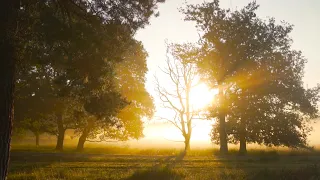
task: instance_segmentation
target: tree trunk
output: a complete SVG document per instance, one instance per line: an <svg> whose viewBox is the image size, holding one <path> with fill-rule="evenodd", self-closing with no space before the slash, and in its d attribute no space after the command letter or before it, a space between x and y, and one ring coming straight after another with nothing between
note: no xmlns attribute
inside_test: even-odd
<svg viewBox="0 0 320 180"><path fill-rule="evenodd" d="M185 142L184 140L185 144L185 149L184 150L186 155L190 150L190 135L187 135L185 138Z"/></svg>
<svg viewBox="0 0 320 180"><path fill-rule="evenodd" d="M61 151L63 150L63 146L65 133L66 129L64 128L62 119L62 115L58 115L57 123L58 129L57 142L56 146L56 150Z"/></svg>
<svg viewBox="0 0 320 180"><path fill-rule="evenodd" d="M63 129L64 130L59 130L58 136L57 137L57 141L56 148L55 149L59 151L63 151L64 138L65 134L65 130Z"/></svg>
<svg viewBox="0 0 320 180"><path fill-rule="evenodd" d="M88 134L85 130L85 132L83 132L79 139L77 147L77 151L82 151L84 148L84 144L88 136Z"/></svg>
<svg viewBox="0 0 320 180"><path fill-rule="evenodd" d="M246 144L246 124L245 120L241 119L240 124L239 139L240 137L240 145L239 154L241 155L245 155L247 153Z"/></svg>
<svg viewBox="0 0 320 180"><path fill-rule="evenodd" d="M77 147L77 151L82 151L84 148L84 143L86 142L87 138L88 137L92 127L93 127L93 122L91 121L89 121L87 127L86 126L82 134L79 139Z"/></svg>
<svg viewBox="0 0 320 180"><path fill-rule="evenodd" d="M36 141L36 145L38 148L39 144L39 137L40 137L39 133L35 133Z"/></svg>
<svg viewBox="0 0 320 180"><path fill-rule="evenodd" d="M240 145L239 154L242 155L246 155L247 154L246 143L246 137L241 134L240 135Z"/></svg>
<svg viewBox="0 0 320 180"><path fill-rule="evenodd" d="M14 33L16 32L17 22L17 12L19 8L19 0L5 0L0 2L0 180L6 179L8 169L10 153L10 148L12 128L13 112L14 87L15 81L15 67L16 61L14 41Z"/></svg>
<svg viewBox="0 0 320 180"><path fill-rule="evenodd" d="M220 143L220 153L225 154L229 153L228 152L227 136L226 132L225 117L224 115L220 115L219 118L219 123L220 127L219 131Z"/></svg>
<svg viewBox="0 0 320 180"><path fill-rule="evenodd" d="M224 102L223 100L224 98L223 88L221 87L219 87L219 105L220 103L219 112L219 123L220 127L219 129L220 147L220 153L223 154L227 154L228 152L227 136L226 131L225 115Z"/></svg>
<svg viewBox="0 0 320 180"><path fill-rule="evenodd" d="M189 153L190 149L190 140L192 132L192 125L191 127L192 121L192 116L190 112L190 96L191 86L188 85L188 83L186 83L186 114L187 128L188 130L186 134L184 130L185 140L185 155Z"/></svg>

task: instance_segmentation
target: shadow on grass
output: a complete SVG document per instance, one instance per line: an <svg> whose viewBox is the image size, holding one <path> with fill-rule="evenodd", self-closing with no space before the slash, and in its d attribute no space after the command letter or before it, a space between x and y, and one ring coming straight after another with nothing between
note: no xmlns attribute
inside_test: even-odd
<svg viewBox="0 0 320 180"><path fill-rule="evenodd" d="M247 179L259 179L263 180L272 179L291 180L316 180L320 179L320 169L319 165L315 164L314 165L310 165L296 169L286 169L276 170L266 169L253 173L249 176L248 175Z"/></svg>
<svg viewBox="0 0 320 180"><path fill-rule="evenodd" d="M184 151L175 156L169 156L163 159L160 159L157 164L152 167L149 169L141 170L137 170L133 175L126 179L129 180L178 180L183 179L186 177L183 173L173 169L176 164L182 161L186 154Z"/></svg>
<svg viewBox="0 0 320 180"><path fill-rule="evenodd" d="M30 173L35 169L47 167L49 167L52 163L41 162L39 163L30 163L24 162L26 163L11 163L10 166L9 170L10 170L9 172L13 174L18 173L24 172L29 173Z"/></svg>
<svg viewBox="0 0 320 180"><path fill-rule="evenodd" d="M129 180L169 180L179 180L184 179L185 175L181 173L171 169L172 168L164 167L153 167L153 168L146 170L142 170L136 171L133 175L126 179Z"/></svg>

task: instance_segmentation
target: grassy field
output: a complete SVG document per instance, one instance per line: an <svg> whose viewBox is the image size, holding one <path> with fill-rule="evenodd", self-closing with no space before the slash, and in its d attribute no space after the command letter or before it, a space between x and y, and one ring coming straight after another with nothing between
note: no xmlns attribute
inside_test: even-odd
<svg viewBox="0 0 320 180"><path fill-rule="evenodd" d="M73 152L72 148L66 148L65 152L55 152L51 146L43 147L37 149L31 146L13 146L11 158L11 162L8 179L81 179L117 179L140 180L149 179L153 180L178 179L196 179L201 180L228 179L232 180L241 179L313 179L320 179L320 153L317 151L310 152L304 151L287 151L262 150L256 149L250 150L247 156L238 156L235 150L231 150L230 155L226 156L219 156L216 149L193 150L184 158L179 154L180 150L176 149L135 149L116 147L91 147L80 153Z"/></svg>

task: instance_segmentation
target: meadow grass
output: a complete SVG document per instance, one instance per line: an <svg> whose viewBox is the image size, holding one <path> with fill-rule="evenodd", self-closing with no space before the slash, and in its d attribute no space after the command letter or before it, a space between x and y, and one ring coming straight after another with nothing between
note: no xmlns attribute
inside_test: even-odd
<svg viewBox="0 0 320 180"><path fill-rule="evenodd" d="M231 149L229 155L220 157L218 149L196 149L192 150L182 159L179 155L182 149L144 149L114 146L89 146L82 152L75 152L73 147L66 147L64 152L55 152L53 146L43 146L37 148L33 146L19 146L13 146L12 151L10 169L8 179L96 179L126 179L130 180L147 179L155 180L166 179L197 179L201 180L212 179L314 179L320 179L320 156L318 151L311 151L280 149L250 149L247 156L239 156L236 149Z"/></svg>
<svg viewBox="0 0 320 180"><path fill-rule="evenodd" d="M92 144L86 145L85 149L81 152L76 152L75 145L73 144L68 144L64 146L63 153L82 153L86 154L91 153L103 154L107 154L136 155L173 155L178 154L183 150L180 148L142 148L133 148L128 146L110 145ZM310 150L304 149L275 148L269 147L257 147L253 148L249 148L247 155L259 156L278 155L301 156L320 155L320 148L315 148ZM54 145L43 145L38 147L34 145L24 144L13 144L11 150L15 152L23 151L24 152L57 152ZM188 155L191 156L204 156L219 155L219 148L196 148L191 150ZM229 148L229 155L238 155L238 148Z"/></svg>

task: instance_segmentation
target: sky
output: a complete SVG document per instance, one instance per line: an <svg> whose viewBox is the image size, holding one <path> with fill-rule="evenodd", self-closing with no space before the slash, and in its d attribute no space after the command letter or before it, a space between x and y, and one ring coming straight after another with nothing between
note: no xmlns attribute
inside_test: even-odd
<svg viewBox="0 0 320 180"><path fill-rule="evenodd" d="M294 25L293 31L290 36L293 40L293 48L301 51L308 61L305 70L304 85L310 88L320 82L320 56L317 54L320 49L319 43L320 41L320 11L320 0L255 0L260 6L257 12L258 17L265 19L269 17L273 17L279 22L282 20ZM178 8L183 7L185 2L193 4L203 2L203 0L167 0L167 2L159 6L160 17L152 18L150 24L143 29L139 30L136 35L136 39L142 42L149 55L147 62L149 70L147 77L147 82L146 86L151 95L153 95L157 104L156 94L154 90L154 75L159 76L159 67L163 67L166 59L165 52L166 54L165 41L175 43L196 42L199 38L195 24L191 22L187 22L183 21L184 15L179 12ZM167 124L161 123L154 119L146 123L144 132L145 137L142 141L158 139L164 142L173 142L172 140L183 139L175 129ZM209 121L198 122L193 134L200 134L193 137L193 142L203 140L205 145L210 145L210 137L208 136L211 126ZM221 7L228 8L233 10L240 9L252 0L220 0ZM314 144L320 144L320 140L316 141L317 133L312 133L311 138ZM160 107L157 107L157 111L155 115L161 115L163 112ZM314 127L320 129L319 123Z"/></svg>

